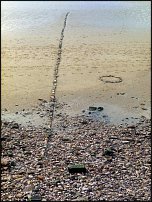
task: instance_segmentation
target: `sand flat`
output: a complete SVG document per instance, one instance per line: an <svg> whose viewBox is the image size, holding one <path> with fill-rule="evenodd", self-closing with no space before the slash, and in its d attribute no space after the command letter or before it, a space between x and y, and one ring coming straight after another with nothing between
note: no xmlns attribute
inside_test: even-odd
<svg viewBox="0 0 152 202"><path fill-rule="evenodd" d="M64 40L64 46L60 68L60 78L58 84L57 96L59 100L68 103L71 107L66 108L66 112L74 115L79 113L83 110L87 109L89 105L98 105L98 104L110 109L108 113L114 118L115 116L123 118L131 115L139 117L143 115L150 118L150 38L143 37L143 31L139 32L134 30L118 30L99 28L93 28L86 26L81 26L81 29L70 25L76 19L72 19L73 15L71 14L69 18L69 22L67 26L66 33ZM122 83L105 83L99 80L99 77L111 75L122 78ZM147 110L143 111L141 104L143 101ZM124 96L116 95L120 93L124 93ZM144 35L149 34L146 31ZM88 18L92 18L88 14Z"/></svg>
<svg viewBox="0 0 152 202"><path fill-rule="evenodd" d="M43 8L45 12L37 12L38 17L35 17L31 8L20 13L25 26L21 24L22 21L12 21L16 27L18 22L19 29L13 29L13 25L9 31L9 24L4 24L2 34L2 110L6 109L12 112L23 109L27 109L38 104L38 99L42 98L49 101L51 93L53 78L53 71L56 63L59 40L65 14L68 10L70 14L68 18L63 41L61 61L59 69L59 74L56 97L60 102L66 102L70 107L62 109L68 113L73 115L79 113L83 110L87 109L89 105L100 105L107 106L109 115L114 117L123 114L131 116L132 111L134 116L139 116L143 115L150 118L150 40L149 17L148 3L142 4L136 2L135 4L122 5L117 8L105 4L91 7L87 6L86 10L84 5L80 8L71 4L49 11L46 4ZM99 79L100 77L110 75L122 78L122 83L105 83ZM26 22L25 17L27 15L34 19L33 22ZM142 109L143 101L145 110ZM125 93L121 97L119 93ZM38 19L40 20L38 25Z"/></svg>

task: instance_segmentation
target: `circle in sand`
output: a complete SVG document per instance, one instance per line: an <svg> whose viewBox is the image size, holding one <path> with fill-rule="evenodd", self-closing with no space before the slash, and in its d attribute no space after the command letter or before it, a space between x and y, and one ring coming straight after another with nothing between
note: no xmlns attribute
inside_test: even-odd
<svg viewBox="0 0 152 202"><path fill-rule="evenodd" d="M100 80L106 83L118 83L122 82L122 78L120 77L115 76L111 75L106 75L108 76L103 76L99 77Z"/></svg>

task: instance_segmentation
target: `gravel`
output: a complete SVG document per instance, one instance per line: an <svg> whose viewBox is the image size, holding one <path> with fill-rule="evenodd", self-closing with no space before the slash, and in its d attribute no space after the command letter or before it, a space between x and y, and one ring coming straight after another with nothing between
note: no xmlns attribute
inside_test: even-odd
<svg viewBox="0 0 152 202"><path fill-rule="evenodd" d="M26 201L38 196L43 200L56 201L62 201L66 200L71 201L94 201L99 200L132 201L136 200L147 201L151 199L151 130L151 120L141 117L140 121L135 125L109 125L96 120L96 121L84 115L80 116L70 117L65 114L55 115L52 134L47 145L47 128L30 126L25 127L12 122L1 122L2 151L1 160L1 197L2 201ZM83 164L88 172L84 173L69 173L68 165ZM47 151L45 157L43 151Z"/></svg>

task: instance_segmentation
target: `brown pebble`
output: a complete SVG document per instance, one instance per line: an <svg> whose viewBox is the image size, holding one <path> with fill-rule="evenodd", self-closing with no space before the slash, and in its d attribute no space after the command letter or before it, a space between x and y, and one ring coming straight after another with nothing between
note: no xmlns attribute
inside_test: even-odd
<svg viewBox="0 0 152 202"><path fill-rule="evenodd" d="M37 177L38 179L43 181L44 180L44 176L38 175Z"/></svg>

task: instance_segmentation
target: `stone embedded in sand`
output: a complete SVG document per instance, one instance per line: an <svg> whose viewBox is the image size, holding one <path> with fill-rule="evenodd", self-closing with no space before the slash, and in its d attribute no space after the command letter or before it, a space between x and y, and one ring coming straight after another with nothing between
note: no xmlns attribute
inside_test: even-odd
<svg viewBox="0 0 152 202"><path fill-rule="evenodd" d="M137 127L135 125L132 125L128 126L128 128L135 129Z"/></svg>
<svg viewBox="0 0 152 202"><path fill-rule="evenodd" d="M102 111L104 108L102 107L98 107L98 111Z"/></svg>
<svg viewBox="0 0 152 202"><path fill-rule="evenodd" d="M14 129L18 129L19 128L19 124L18 123L14 123L11 128Z"/></svg>
<svg viewBox="0 0 152 202"><path fill-rule="evenodd" d="M122 78L117 76L109 75L105 76L98 77L100 78L98 79L106 83L118 83L122 82Z"/></svg>
<svg viewBox="0 0 152 202"><path fill-rule="evenodd" d="M84 165L82 164L74 164L76 165L72 165L68 166L68 169L69 173L86 173L87 171Z"/></svg>
<svg viewBox="0 0 152 202"><path fill-rule="evenodd" d="M97 107L90 106L89 109L89 111L96 111L97 109Z"/></svg>
<svg viewBox="0 0 152 202"><path fill-rule="evenodd" d="M149 110L146 108L140 108L143 110Z"/></svg>

